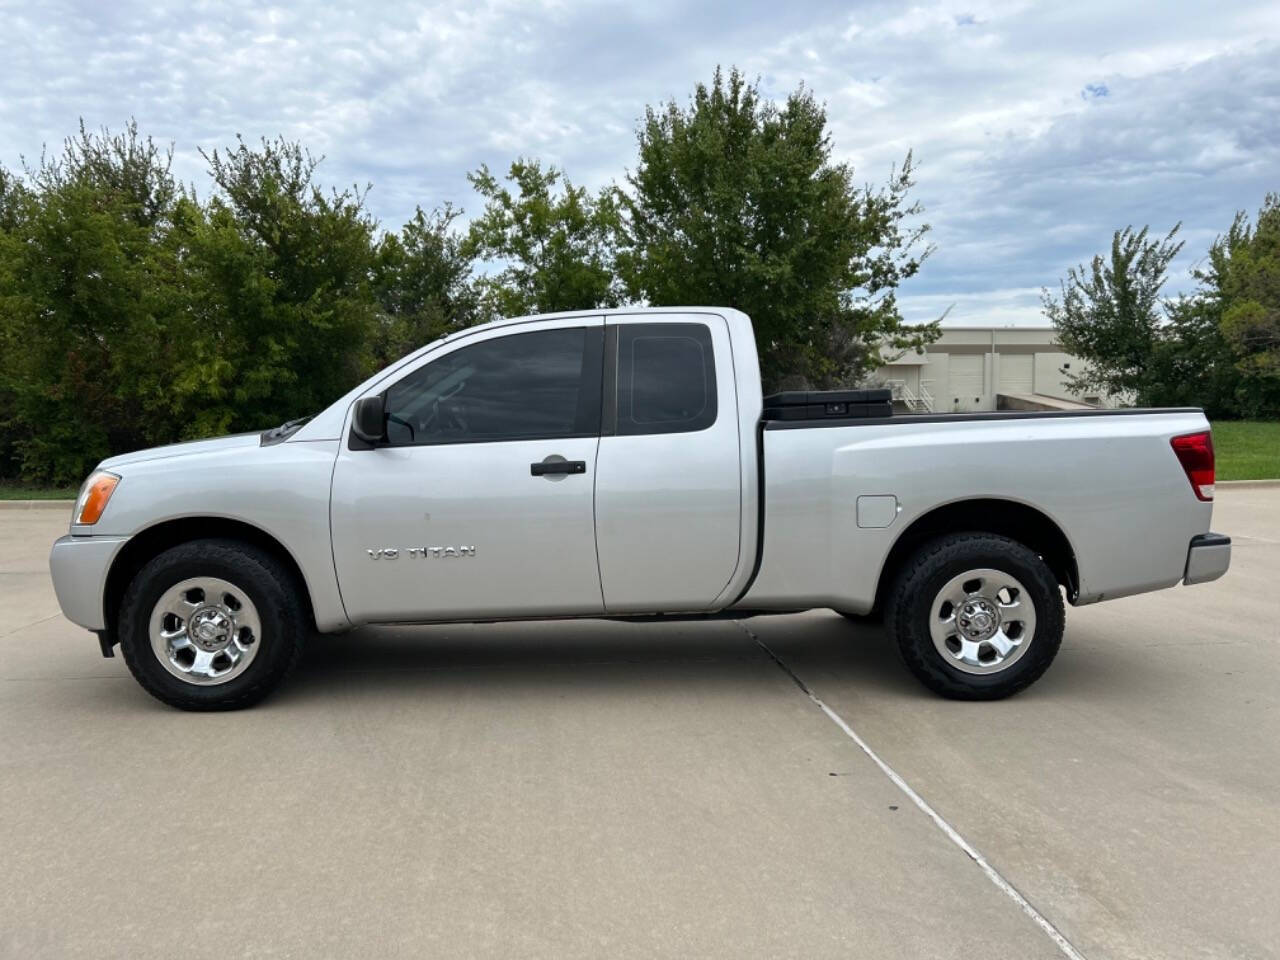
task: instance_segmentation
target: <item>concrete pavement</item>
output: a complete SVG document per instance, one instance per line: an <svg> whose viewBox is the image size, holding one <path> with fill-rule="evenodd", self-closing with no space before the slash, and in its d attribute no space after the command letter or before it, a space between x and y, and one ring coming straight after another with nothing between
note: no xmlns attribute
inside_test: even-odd
<svg viewBox="0 0 1280 960"><path fill-rule="evenodd" d="M232 715L187 715L156 704L133 683L120 659L101 660L93 637L60 619L44 565L48 546L67 521L59 511L0 512L0 957L646 956L701 957L1063 957L1063 951L770 658L756 636L1086 957L1273 957L1280 941L1280 693L1280 489L1220 492L1214 527L1235 537L1233 569L1221 582L1072 610L1060 659L1034 688L1003 704L959 704L936 699L913 682L880 632L825 614L681 625L578 623L380 629L315 640L291 685L257 709Z"/></svg>

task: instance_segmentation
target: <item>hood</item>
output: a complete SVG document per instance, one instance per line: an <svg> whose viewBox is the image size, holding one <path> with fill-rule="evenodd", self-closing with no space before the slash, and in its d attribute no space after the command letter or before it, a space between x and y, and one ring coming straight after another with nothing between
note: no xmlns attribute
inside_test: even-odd
<svg viewBox="0 0 1280 960"><path fill-rule="evenodd" d="M145 461L219 452L241 447L260 447L260 437L258 433L243 434L186 442L140 450L106 459L99 465L100 469L111 470L117 467Z"/></svg>

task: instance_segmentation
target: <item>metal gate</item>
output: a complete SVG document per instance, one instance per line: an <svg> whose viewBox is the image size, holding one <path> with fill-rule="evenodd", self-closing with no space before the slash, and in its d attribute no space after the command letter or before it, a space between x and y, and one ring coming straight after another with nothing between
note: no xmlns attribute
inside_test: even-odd
<svg viewBox="0 0 1280 960"><path fill-rule="evenodd" d="M998 361L998 392L1008 394L1034 394L1034 354L1000 354Z"/></svg>

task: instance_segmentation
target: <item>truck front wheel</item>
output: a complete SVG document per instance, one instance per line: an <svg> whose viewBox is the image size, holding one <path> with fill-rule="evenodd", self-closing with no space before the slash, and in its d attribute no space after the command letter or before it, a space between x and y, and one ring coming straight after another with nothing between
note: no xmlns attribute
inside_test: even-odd
<svg viewBox="0 0 1280 960"><path fill-rule="evenodd" d="M203 539L178 545L154 557L134 577L123 600L119 620L120 645L127 666L144 689L163 702L186 710L225 710L251 706L276 688L298 661L308 625L293 577L273 556L250 545L233 540Z"/></svg>
<svg viewBox="0 0 1280 960"><path fill-rule="evenodd" d="M1029 686L1049 667L1061 644L1065 620L1063 597L1050 568L1038 554L1012 539L991 534L967 533L942 537L923 546L907 563L896 580L887 607L888 627L909 670L936 693L955 699L982 700L1005 698Z"/></svg>

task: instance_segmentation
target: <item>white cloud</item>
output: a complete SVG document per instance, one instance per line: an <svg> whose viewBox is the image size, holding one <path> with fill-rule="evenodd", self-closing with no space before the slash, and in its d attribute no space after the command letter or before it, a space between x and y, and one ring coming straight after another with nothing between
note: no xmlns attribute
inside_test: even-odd
<svg viewBox="0 0 1280 960"><path fill-rule="evenodd" d="M939 251L900 297L909 319L928 319L953 302L955 322L1040 322L1037 291L1108 244L1111 231L1132 222L1163 231L1181 218L1189 247L1176 266L1178 281L1238 208L1255 209L1280 170L1280 44L1280 5L1217 3L1211 17L1200 4L962 2L780 5L774 2L614 4L504 0L431 5L213 2L176 7L130 0L3 4L7 36L0 72L0 161L11 166L74 131L78 120L117 127L131 115L156 139L176 141L178 173L203 184L198 148L282 133L327 156L322 175L335 184L373 182L370 204L386 225L397 226L418 203L428 207L450 200L476 208L464 175L483 161L499 169L520 153L564 165L573 180L594 186L616 179L634 159L634 127L646 104L682 98L719 63L739 65L776 97L803 81L828 103L837 156L854 163L863 179L880 182L910 148L920 163L918 186Z"/></svg>

